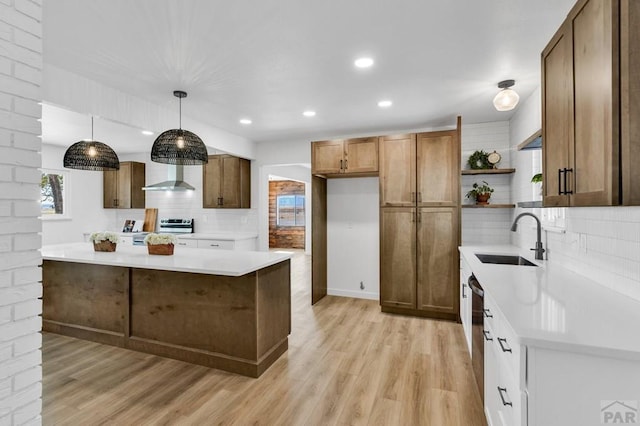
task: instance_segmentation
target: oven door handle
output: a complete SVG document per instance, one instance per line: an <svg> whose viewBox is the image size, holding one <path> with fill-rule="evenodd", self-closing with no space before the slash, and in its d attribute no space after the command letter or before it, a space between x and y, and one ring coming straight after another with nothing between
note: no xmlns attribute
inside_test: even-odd
<svg viewBox="0 0 640 426"><path fill-rule="evenodd" d="M480 286L478 281L473 274L469 277L468 282L468 284L472 291L479 296L482 297L484 296L484 292L482 288Z"/></svg>

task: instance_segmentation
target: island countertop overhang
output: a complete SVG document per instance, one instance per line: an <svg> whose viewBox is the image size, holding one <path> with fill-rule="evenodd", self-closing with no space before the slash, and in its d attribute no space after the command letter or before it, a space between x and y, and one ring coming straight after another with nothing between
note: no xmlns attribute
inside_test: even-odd
<svg viewBox="0 0 640 426"><path fill-rule="evenodd" d="M286 252L269 252L247 251L213 250L181 247L175 247L174 254L169 256L149 255L145 246L128 246L118 245L116 252L95 252L91 243L84 242L42 246L41 252L44 260L115 266L170 271L195 273L239 277L292 258L292 253Z"/></svg>

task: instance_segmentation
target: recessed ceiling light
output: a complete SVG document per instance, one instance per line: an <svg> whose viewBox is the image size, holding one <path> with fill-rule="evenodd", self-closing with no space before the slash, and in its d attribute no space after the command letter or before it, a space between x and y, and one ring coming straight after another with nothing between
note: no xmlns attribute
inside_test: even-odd
<svg viewBox="0 0 640 426"><path fill-rule="evenodd" d="M316 113L315 111L307 110L308 111L304 111L303 114L306 117L313 117L317 114Z"/></svg>
<svg viewBox="0 0 640 426"><path fill-rule="evenodd" d="M145 135L149 136L154 134L154 132L146 130L144 130L140 132L144 135Z"/></svg>
<svg viewBox="0 0 640 426"><path fill-rule="evenodd" d="M372 58L366 57L361 57L363 58L358 58L354 63L356 67L361 68L367 68L372 66L374 62Z"/></svg>
<svg viewBox="0 0 640 426"><path fill-rule="evenodd" d="M391 106L393 104L391 100L382 100L378 102L378 106L382 108L387 108Z"/></svg>
<svg viewBox="0 0 640 426"><path fill-rule="evenodd" d="M240 119L239 122L244 125L247 125L252 124L252 120L248 119L244 118L246 119Z"/></svg>

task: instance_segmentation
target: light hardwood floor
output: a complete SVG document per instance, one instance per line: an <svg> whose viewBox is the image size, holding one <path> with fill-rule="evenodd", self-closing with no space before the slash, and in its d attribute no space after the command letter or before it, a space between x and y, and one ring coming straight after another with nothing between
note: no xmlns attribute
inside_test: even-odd
<svg viewBox="0 0 640 426"><path fill-rule="evenodd" d="M292 331L289 342L289 350L258 379L254 379L173 360L47 333L43 340L43 425L50 425L215 425L219 424L258 425L347 425L351 424L461 426L485 425L481 403L473 376L461 326L455 323L380 313L379 302L328 296L314 307L310 306L310 258L298 251L292 262Z"/></svg>

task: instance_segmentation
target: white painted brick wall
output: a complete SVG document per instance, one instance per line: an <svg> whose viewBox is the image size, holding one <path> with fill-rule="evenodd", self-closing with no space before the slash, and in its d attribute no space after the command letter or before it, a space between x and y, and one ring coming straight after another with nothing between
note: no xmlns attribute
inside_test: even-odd
<svg viewBox="0 0 640 426"><path fill-rule="evenodd" d="M42 388L41 347L41 315L42 310L41 261L41 223L39 219L39 176L41 140L40 133L42 68L42 2L38 0L0 0L0 299L0 425L41 425Z"/></svg>

